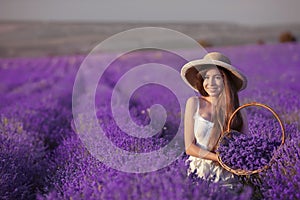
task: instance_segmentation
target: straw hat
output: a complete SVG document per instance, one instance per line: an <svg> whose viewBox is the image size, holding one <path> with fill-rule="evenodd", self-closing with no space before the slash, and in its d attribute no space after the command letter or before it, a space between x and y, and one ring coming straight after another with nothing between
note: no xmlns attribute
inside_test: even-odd
<svg viewBox="0 0 300 200"><path fill-rule="evenodd" d="M193 83L192 80L196 78L197 73L204 70L213 65L214 66L218 66L229 71L238 91L240 91L246 88L247 84L247 79L241 72L231 65L231 62L229 58L222 54L218 52L213 52L206 54L203 59L190 61L182 67L181 72L181 76L184 81L194 90L198 92ZM188 69L192 68L196 69L187 77L186 74Z"/></svg>

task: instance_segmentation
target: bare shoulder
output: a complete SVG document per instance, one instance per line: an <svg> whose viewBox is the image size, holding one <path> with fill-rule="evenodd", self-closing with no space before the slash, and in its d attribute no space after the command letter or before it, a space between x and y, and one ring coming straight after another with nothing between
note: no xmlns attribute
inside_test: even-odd
<svg viewBox="0 0 300 200"><path fill-rule="evenodd" d="M186 103L186 107L187 109L191 109L196 108L197 104L198 100L199 102L199 97L195 96L193 96L189 98L188 99Z"/></svg>
<svg viewBox="0 0 300 200"><path fill-rule="evenodd" d="M186 103L188 105L189 104L193 104L197 103L197 102L199 99L199 97L195 96L191 96L193 97L189 97Z"/></svg>

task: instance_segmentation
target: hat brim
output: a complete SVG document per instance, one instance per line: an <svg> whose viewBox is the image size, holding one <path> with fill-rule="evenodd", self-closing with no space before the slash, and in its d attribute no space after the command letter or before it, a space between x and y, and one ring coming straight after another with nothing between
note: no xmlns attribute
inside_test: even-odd
<svg viewBox="0 0 300 200"><path fill-rule="evenodd" d="M233 66L224 62L216 60L215 60L199 59L201 60L197 60L191 61L184 65L181 70L181 76L185 83L191 87L191 88L197 92L199 92L198 91L187 78L186 76L186 72L191 68L195 68L198 72L206 69L211 66L218 66L223 68L227 70L233 75L232 77L237 87L237 90L240 91L246 88L247 86L247 78L238 70Z"/></svg>

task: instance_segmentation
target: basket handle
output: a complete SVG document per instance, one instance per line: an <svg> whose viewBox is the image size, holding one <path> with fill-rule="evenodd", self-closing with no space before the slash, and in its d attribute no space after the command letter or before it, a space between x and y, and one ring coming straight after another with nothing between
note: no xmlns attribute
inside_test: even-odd
<svg viewBox="0 0 300 200"><path fill-rule="evenodd" d="M283 144L285 139L285 129L283 125L282 121L278 115L273 109L268 106L267 105L256 102L250 102L252 103L248 103L241 106L236 109L232 114L229 119L227 126L227 132L230 132L230 126L233 119L236 113L243 108L251 106L259 106L267 109L275 116L279 123L281 128L282 134L282 143L280 144Z"/></svg>

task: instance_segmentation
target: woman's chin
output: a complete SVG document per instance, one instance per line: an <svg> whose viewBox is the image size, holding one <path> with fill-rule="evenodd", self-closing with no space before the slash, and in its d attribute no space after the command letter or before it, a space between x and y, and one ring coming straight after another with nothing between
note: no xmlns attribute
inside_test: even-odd
<svg viewBox="0 0 300 200"><path fill-rule="evenodd" d="M208 93L210 97L218 97L219 95L219 93L215 92L211 93Z"/></svg>

